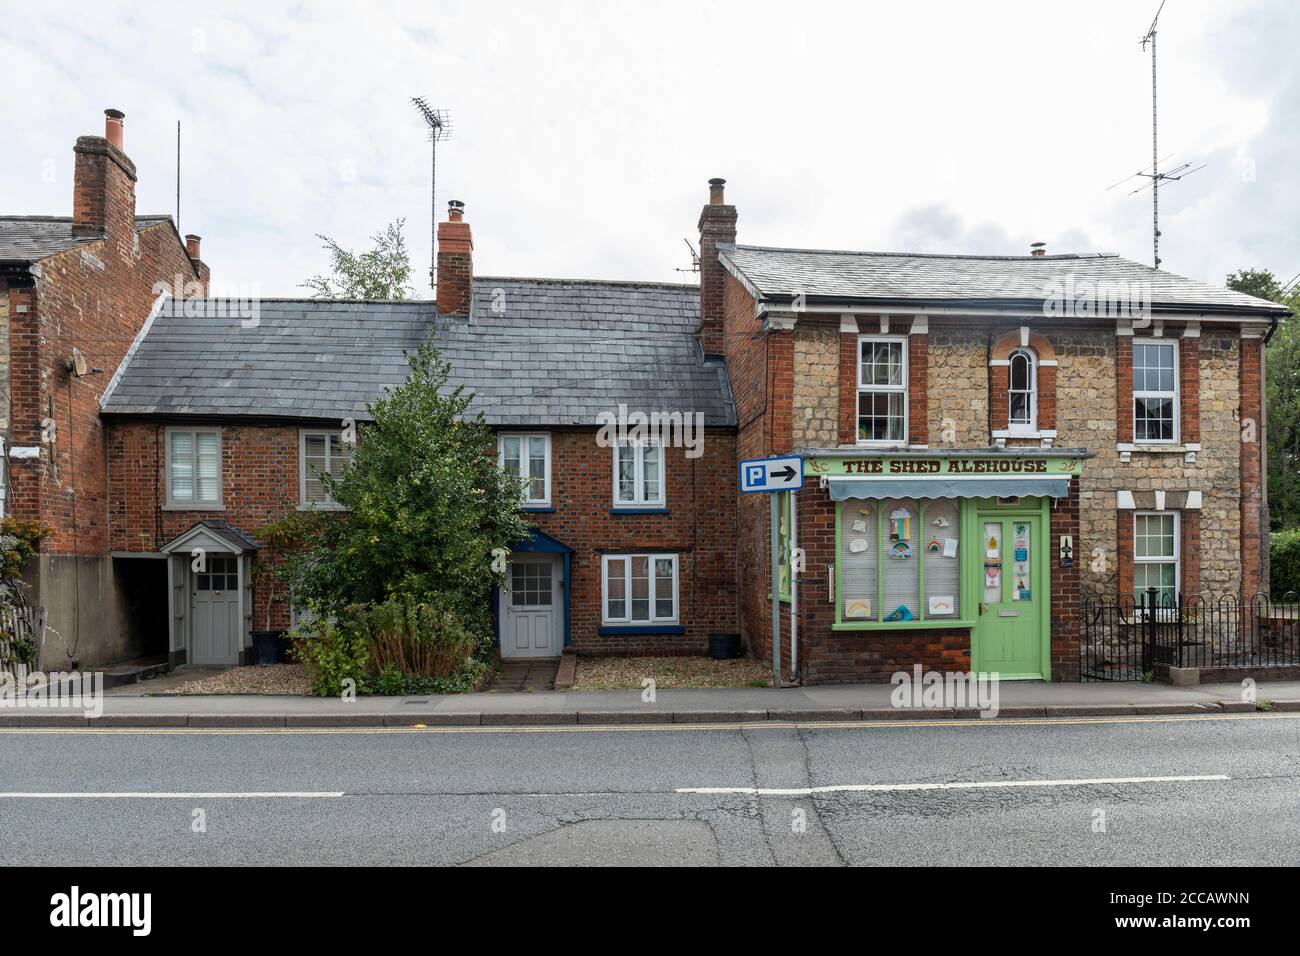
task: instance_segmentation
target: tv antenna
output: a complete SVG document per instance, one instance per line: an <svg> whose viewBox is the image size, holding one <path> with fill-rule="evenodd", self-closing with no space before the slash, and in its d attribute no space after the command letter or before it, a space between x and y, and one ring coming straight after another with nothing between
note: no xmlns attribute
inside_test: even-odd
<svg viewBox="0 0 1300 956"><path fill-rule="evenodd" d="M448 111L431 108L423 97L412 97L411 101L420 113L428 128L428 137L431 144L431 260L429 278L431 288L436 288L436 236L438 221L436 198L436 151L437 143L450 137L452 130L451 118Z"/></svg>
<svg viewBox="0 0 1300 956"><path fill-rule="evenodd" d="M684 268L678 267L673 270L681 273L698 274L700 270L700 262L698 253L695 248L688 239L683 238L683 242L688 248L691 258L692 264L690 268Z"/></svg>
<svg viewBox="0 0 1300 956"><path fill-rule="evenodd" d="M1133 190L1130 195L1141 191L1149 185L1152 191L1153 207L1153 263L1155 268L1160 268L1159 242L1161 235L1159 224L1159 187L1161 182L1177 181L1203 168L1204 164L1193 168L1191 163L1183 163L1162 173L1158 153L1157 51L1156 47L1158 19L1167 0L1161 0L1161 4L1147 32L1140 42L1144 52L1150 45L1152 70L1152 164L1150 172L1141 171L1121 182L1137 177L1146 178L1149 182Z"/></svg>

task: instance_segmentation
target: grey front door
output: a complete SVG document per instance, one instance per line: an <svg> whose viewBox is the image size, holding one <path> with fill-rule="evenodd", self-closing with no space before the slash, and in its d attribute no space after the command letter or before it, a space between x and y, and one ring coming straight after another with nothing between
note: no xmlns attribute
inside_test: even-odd
<svg viewBox="0 0 1300 956"><path fill-rule="evenodd" d="M561 565L559 559L549 555L521 555L512 557L509 566L508 587L502 590L501 653L503 658L528 657L556 657L560 655L560 636L562 632Z"/></svg>
<svg viewBox="0 0 1300 956"><path fill-rule="evenodd" d="M240 637L240 607L237 556L207 555L205 571L192 573L192 646L188 661L193 664L216 665L235 665L239 663Z"/></svg>

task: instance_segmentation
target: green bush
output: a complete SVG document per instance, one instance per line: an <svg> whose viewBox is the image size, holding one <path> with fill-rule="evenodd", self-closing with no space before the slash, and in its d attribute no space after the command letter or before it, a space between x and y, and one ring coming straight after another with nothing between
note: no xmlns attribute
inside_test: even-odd
<svg viewBox="0 0 1300 956"><path fill-rule="evenodd" d="M487 665L474 655L484 649L484 642L469 630L456 612L406 596L375 604L355 604L344 607L335 620L322 623L314 636L299 633L295 643L299 657L311 675L313 692L323 697L340 694L344 679L354 679L359 694L401 695L462 692L472 689L484 675Z"/></svg>
<svg viewBox="0 0 1300 956"><path fill-rule="evenodd" d="M310 677L312 693L318 696L340 696L344 690L344 680L354 680L357 694L370 693L368 676L370 667L369 646L363 641L356 639L349 629L333 621L324 620L308 626L302 624L293 634L296 657L306 668Z"/></svg>
<svg viewBox="0 0 1300 956"><path fill-rule="evenodd" d="M1270 533L1270 574L1272 597L1280 599L1289 592L1300 594L1300 527Z"/></svg>

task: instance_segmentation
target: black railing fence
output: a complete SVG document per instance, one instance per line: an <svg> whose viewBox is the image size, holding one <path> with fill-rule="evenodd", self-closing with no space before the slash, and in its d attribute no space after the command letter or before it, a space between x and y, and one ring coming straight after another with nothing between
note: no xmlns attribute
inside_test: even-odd
<svg viewBox="0 0 1300 956"><path fill-rule="evenodd" d="M1162 667L1217 669L1300 666L1300 600L1293 592L1276 601L1261 593L1244 602L1233 594L1217 598L1208 595L1176 596L1150 589L1142 594L1116 596L1086 596L1083 603L1081 676L1083 680L1138 681Z"/></svg>

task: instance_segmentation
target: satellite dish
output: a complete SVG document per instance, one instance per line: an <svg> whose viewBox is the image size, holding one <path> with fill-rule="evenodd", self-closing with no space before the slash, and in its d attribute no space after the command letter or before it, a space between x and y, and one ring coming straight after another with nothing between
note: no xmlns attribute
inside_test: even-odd
<svg viewBox="0 0 1300 956"><path fill-rule="evenodd" d="M73 373L77 377L84 377L88 371L88 367L86 359L83 353L78 349L74 348L69 366Z"/></svg>

